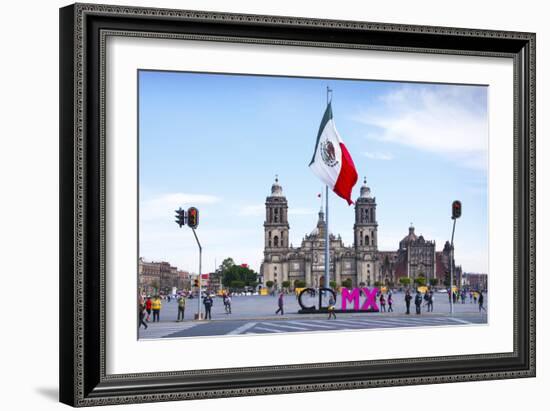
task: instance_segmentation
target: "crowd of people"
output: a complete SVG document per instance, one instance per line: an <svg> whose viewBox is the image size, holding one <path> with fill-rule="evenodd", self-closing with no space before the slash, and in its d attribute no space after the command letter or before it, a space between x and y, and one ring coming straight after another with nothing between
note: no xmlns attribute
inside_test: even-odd
<svg viewBox="0 0 550 411"><path fill-rule="evenodd" d="M198 298L189 292L184 292L175 296L149 295L145 296L138 294L138 327L148 328L148 322L160 322L160 314L164 302L170 303L175 298L177 305L177 322L184 321L187 299ZM423 292L419 289L415 290L407 289L404 294L405 315L411 315L411 304L414 304L415 314L420 315L424 309L429 313L434 311L435 294L433 289L428 289ZM450 304L452 298L453 304L465 304L468 297L471 304L478 304L479 312L486 311L483 292L475 290L460 290L452 291L448 290L447 293ZM380 313L387 313L394 312L394 293L391 289L384 292L378 291L376 298ZM204 320L212 320L212 308L214 304L214 294L206 292L201 296L204 309ZM232 315L232 294L224 291L221 295L225 314ZM286 291L280 291L277 295L277 309L274 314L284 316ZM328 319L336 319L336 299L331 295L327 305Z"/></svg>
<svg viewBox="0 0 550 411"><path fill-rule="evenodd" d="M185 311L187 303L187 299L194 298L189 291L188 293L180 293L176 296L164 295L145 296L138 294L138 327L143 326L146 330L148 327L147 322L160 322L160 315L163 302L170 303L174 298L177 303L177 315L176 322L184 321L185 317ZM214 304L213 294L206 292L202 294L202 303L204 307L204 319L212 319L212 308ZM223 293L222 295L225 314L232 314L231 301L232 303L232 297L230 293Z"/></svg>

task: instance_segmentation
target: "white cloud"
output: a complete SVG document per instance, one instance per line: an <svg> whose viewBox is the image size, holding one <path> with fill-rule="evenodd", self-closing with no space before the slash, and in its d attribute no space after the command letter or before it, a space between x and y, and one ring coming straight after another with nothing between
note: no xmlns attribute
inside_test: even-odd
<svg viewBox="0 0 550 411"><path fill-rule="evenodd" d="M390 153L382 152L363 152L362 154L368 158L370 159L386 161L391 160L395 157Z"/></svg>
<svg viewBox="0 0 550 411"><path fill-rule="evenodd" d="M251 205L245 206L239 211L239 215L242 216L260 216L264 215L265 211L265 205L261 204L256 204L258 205Z"/></svg>
<svg viewBox="0 0 550 411"><path fill-rule="evenodd" d="M160 219L165 219L174 215L174 211L180 207L185 208L192 206L200 206L214 204L220 202L221 198L211 195L205 194L183 193L167 193L151 199L142 201L140 205L140 220L144 221Z"/></svg>
<svg viewBox="0 0 550 411"><path fill-rule="evenodd" d="M368 136L382 141L411 147L421 150L441 154L459 163L465 167L483 169L487 168L488 128L486 113L486 108L481 105L480 92L478 88L459 86L447 86L436 89L429 87L413 87L405 86L379 98L378 105L367 108L354 118L358 121L376 129Z"/></svg>

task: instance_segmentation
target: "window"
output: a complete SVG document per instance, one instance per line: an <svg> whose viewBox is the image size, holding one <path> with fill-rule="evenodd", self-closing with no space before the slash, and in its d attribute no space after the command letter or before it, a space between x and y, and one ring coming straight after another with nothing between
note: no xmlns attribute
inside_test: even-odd
<svg viewBox="0 0 550 411"><path fill-rule="evenodd" d="M366 235L365 238L365 245L369 246L368 245L370 244L369 241L370 240L368 235Z"/></svg>
<svg viewBox="0 0 550 411"><path fill-rule="evenodd" d="M279 244L279 240L278 236L274 236L274 246L277 247L278 247Z"/></svg>

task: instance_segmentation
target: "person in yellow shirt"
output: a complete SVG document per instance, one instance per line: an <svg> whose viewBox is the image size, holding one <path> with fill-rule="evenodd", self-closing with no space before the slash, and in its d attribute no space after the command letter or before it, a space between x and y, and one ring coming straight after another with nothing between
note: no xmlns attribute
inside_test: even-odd
<svg viewBox="0 0 550 411"><path fill-rule="evenodd" d="M157 294L152 301L153 318L153 322L160 322L160 312L162 305L162 303L160 298Z"/></svg>

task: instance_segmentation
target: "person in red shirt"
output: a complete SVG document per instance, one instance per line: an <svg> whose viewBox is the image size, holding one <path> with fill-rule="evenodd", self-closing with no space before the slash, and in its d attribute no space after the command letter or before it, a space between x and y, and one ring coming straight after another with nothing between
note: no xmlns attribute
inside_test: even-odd
<svg viewBox="0 0 550 411"><path fill-rule="evenodd" d="M152 309L152 302L150 296L148 296L145 303L145 306L147 314L146 321L149 322Z"/></svg>

